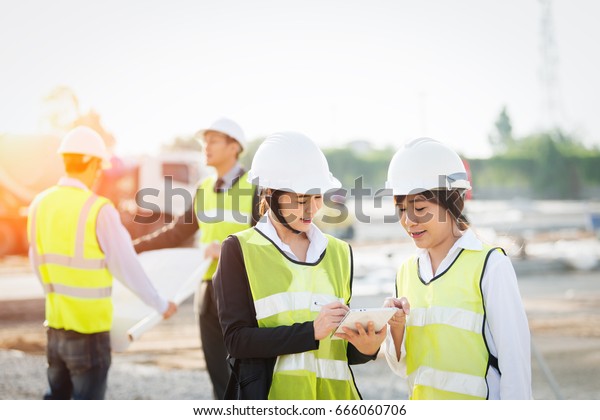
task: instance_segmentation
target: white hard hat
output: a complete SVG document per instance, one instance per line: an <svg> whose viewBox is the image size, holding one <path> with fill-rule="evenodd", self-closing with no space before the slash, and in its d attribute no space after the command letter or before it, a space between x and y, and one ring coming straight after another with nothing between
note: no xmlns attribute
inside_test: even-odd
<svg viewBox="0 0 600 420"><path fill-rule="evenodd" d="M244 133L242 129L237 123L230 119L226 118L221 118L216 120L207 128L199 131L197 135L202 135L208 131L214 131L219 132L225 134L234 139L238 142L244 150L247 146L247 142Z"/></svg>
<svg viewBox="0 0 600 420"><path fill-rule="evenodd" d="M341 187L341 183L331 173L326 159L323 153L313 141L303 134L295 132L279 132L270 135L262 142L254 156L249 174L249 178L251 182L261 187L294 192L300 194L323 194L328 190Z"/></svg>
<svg viewBox="0 0 600 420"><path fill-rule="evenodd" d="M394 154L388 169L388 177L386 183L386 189L391 189L393 195L404 195L415 194L426 190L449 189L470 190L471 187L463 161L456 152L441 142L428 138L418 138L407 143Z"/></svg>
<svg viewBox="0 0 600 420"><path fill-rule="evenodd" d="M59 154L77 154L99 158L102 160L102 167L106 168L110 167L110 156L103 139L96 131L86 126L79 126L69 131L64 137L57 152Z"/></svg>

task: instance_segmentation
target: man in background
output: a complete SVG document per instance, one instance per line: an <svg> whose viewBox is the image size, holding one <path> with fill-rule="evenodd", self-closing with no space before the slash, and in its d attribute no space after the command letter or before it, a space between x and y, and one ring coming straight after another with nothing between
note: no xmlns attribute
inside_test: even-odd
<svg viewBox="0 0 600 420"><path fill-rule="evenodd" d="M225 347L217 310L212 281L219 260L222 241L230 235L253 226L258 219L258 198L256 187L248 182L246 170L239 164L239 156L247 144L243 131L237 123L227 118L222 118L215 121L207 128L197 133L203 137L203 149L207 165L215 169L216 175L207 178L200 183L193 204L189 206L184 214L165 227L135 240L134 245L137 252L174 247L179 246L200 230L200 245L204 250L204 256L213 260L203 279L195 296L195 309L199 319L200 337L206 365L213 387L213 395L215 399L223 399L230 373L227 360L228 355Z"/></svg>
<svg viewBox="0 0 600 420"><path fill-rule="evenodd" d="M159 296L140 264L131 243L131 239L112 203L107 198L93 194L92 189L109 157L105 144L99 134L88 127L81 126L73 129L64 137L58 151L63 157L66 174L56 185L39 194L31 203L28 221L30 244L29 255L32 266L43 286L46 298L47 350L49 389L44 399L104 399L111 359L110 330L112 326L113 308L111 299L113 276L121 281L147 304L168 318L177 311L176 305Z"/></svg>

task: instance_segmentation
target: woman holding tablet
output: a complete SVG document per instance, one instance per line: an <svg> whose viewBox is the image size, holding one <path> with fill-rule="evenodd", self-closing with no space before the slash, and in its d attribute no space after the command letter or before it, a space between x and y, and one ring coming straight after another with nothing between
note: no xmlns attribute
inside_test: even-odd
<svg viewBox="0 0 600 420"><path fill-rule="evenodd" d="M323 204L322 197L327 190L340 187L340 182L331 175L325 156L314 142L304 135L296 132L281 132L268 136L255 153L248 179L262 189L261 208L262 218L256 226L231 236L224 241L214 283L219 316L233 370L225 399L360 399L349 365L363 363L374 359L386 334L386 327L376 332L371 323L366 329L359 325L356 332L346 328L344 333L335 335L344 340L332 340L331 335L349 309L352 278L352 254L349 244L321 232L311 221Z"/></svg>
<svg viewBox="0 0 600 420"><path fill-rule="evenodd" d="M470 185L463 162L455 152L440 142L424 137L408 143L395 154L389 166L387 188L392 190L402 225L419 249L417 255L405 261L398 271L396 282L397 297L387 299L384 306L400 308L391 320L386 357L390 366L395 373L408 378L410 399L531 399L530 333L513 266L503 250L483 243L469 228L463 215L463 197Z"/></svg>

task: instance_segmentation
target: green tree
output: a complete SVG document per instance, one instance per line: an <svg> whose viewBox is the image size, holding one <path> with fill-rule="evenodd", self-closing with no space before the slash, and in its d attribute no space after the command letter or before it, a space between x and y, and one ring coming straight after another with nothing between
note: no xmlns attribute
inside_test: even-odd
<svg viewBox="0 0 600 420"><path fill-rule="evenodd" d="M262 143L265 137L258 137L248 142L246 149L242 153L239 160L242 166L248 170L250 169L253 157L261 143Z"/></svg>
<svg viewBox="0 0 600 420"><path fill-rule="evenodd" d="M78 97L70 87L64 85L60 85L55 87L47 94L42 99L42 113L40 123L40 128L44 131L55 131L61 133L65 133L73 127L75 122L81 115L81 111Z"/></svg>
<svg viewBox="0 0 600 420"><path fill-rule="evenodd" d="M501 111L495 123L495 131L489 135L489 142L495 154L506 152L508 150L514 145L514 140L512 130L512 125L507 110L506 106L504 106Z"/></svg>
<svg viewBox="0 0 600 420"><path fill-rule="evenodd" d="M116 141L114 137L104 126L101 121L101 118L99 113L93 109L91 109L85 113L81 113L77 119L72 123L72 128L81 125L88 126L97 132L103 139L107 147L111 150L115 147Z"/></svg>
<svg viewBox="0 0 600 420"><path fill-rule="evenodd" d="M114 136L102 124L100 115L94 108L84 112L80 106L79 100L73 89L67 86L61 85L55 87L47 94L42 99L42 113L40 121L40 129L43 131L50 131L61 136L74 127L82 125L90 127L98 133L103 139L107 147L112 150L116 143Z"/></svg>
<svg viewBox="0 0 600 420"><path fill-rule="evenodd" d="M364 188L370 188L373 193L384 187L385 182L387 175L387 169L394 151L390 146L383 149L374 149L364 153L359 153L349 148L337 148L325 149L324 153L327 158L331 172L340 180L344 188L349 189L354 187L356 178L362 178L362 184Z"/></svg>
<svg viewBox="0 0 600 420"><path fill-rule="evenodd" d="M179 136L175 138L169 143L161 145L161 149L164 151L187 151L185 150L194 151L202 151L202 146L199 140L196 136L192 135L187 135L185 136Z"/></svg>
<svg viewBox="0 0 600 420"><path fill-rule="evenodd" d="M548 133L532 137L529 139L525 139L524 142L532 142L531 146L535 147L536 152L533 158L535 170L532 181L534 194L537 198L556 199L574 199L579 198L579 180L576 167L572 166L570 161L560 149L559 145Z"/></svg>
<svg viewBox="0 0 600 420"><path fill-rule="evenodd" d="M559 130L541 132L517 139L513 139L502 153L496 154L496 158L502 156L504 164L499 169L504 172L503 179L510 179L514 170L511 161L530 162L531 168L526 179L535 198L546 199L577 199L581 197L582 183L582 176L578 167L578 163L581 157L586 155L590 152L578 141L571 136L564 133ZM520 175L526 175L522 171Z"/></svg>

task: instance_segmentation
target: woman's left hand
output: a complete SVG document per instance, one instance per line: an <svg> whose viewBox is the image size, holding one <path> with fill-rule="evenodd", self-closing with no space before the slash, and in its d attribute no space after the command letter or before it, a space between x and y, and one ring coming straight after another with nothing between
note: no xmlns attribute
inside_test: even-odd
<svg viewBox="0 0 600 420"><path fill-rule="evenodd" d="M369 355L374 355L379 350L381 343L385 340L387 332L387 326L385 326L379 331L375 331L373 322L368 322L366 330L360 323L356 323L357 332L351 329L343 326L344 333L335 334L336 337L346 340L355 346L362 354Z"/></svg>

